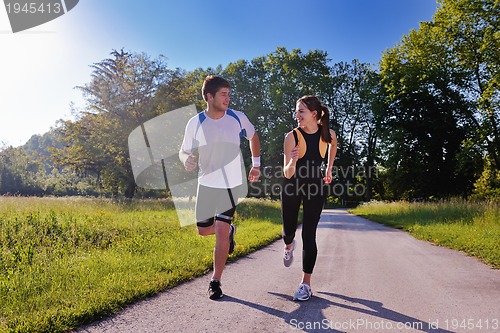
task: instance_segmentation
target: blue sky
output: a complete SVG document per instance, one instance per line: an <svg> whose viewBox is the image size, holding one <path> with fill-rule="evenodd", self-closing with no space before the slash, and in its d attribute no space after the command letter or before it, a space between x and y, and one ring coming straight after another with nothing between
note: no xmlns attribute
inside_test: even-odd
<svg viewBox="0 0 500 333"><path fill-rule="evenodd" d="M243 59L249 60L272 53L279 45L291 50L299 47L304 52L316 49L326 51L333 63L358 59L362 62L377 64L384 50L393 46L412 29L417 29L420 21L430 21L438 6L435 0L230 0L217 1L189 0L173 1L146 0L142 1L110 0L81 0L75 8L64 15L47 23L16 34L12 34L5 6L0 7L0 134L0 148L5 144L17 146L23 144L34 134L43 134L56 124L57 119L72 119L70 103L80 108L84 106L81 93L73 87L90 82L91 65L106 58L112 50L123 48L127 51L144 52L154 58L161 54L165 56L169 67L188 69L214 67Z"/></svg>

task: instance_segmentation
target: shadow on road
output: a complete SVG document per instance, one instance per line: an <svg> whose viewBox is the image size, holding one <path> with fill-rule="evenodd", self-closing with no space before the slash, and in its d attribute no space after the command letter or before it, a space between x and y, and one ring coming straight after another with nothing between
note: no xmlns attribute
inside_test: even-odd
<svg viewBox="0 0 500 333"><path fill-rule="evenodd" d="M387 308L385 308L382 302L375 301L359 298L355 298L339 294L324 292L319 292L319 294L330 296L355 304L363 305L360 307L353 305L349 305L345 303L341 303L329 301L331 305L340 307L362 313L397 323L400 323L404 325L408 325L408 329L412 329L425 332L446 333L454 333L454 332L436 327L432 324Z"/></svg>
<svg viewBox="0 0 500 333"><path fill-rule="evenodd" d="M322 310L326 309L331 303L331 302L323 298L315 296L306 302L298 302L299 307L295 310L289 313L274 308L225 295L220 301L232 302L248 306L252 308L283 319L288 325L289 323L291 329L295 329L310 333L319 332L331 332L346 333L343 331L339 331L332 328L328 323L328 319L323 315ZM269 294L292 301L291 296L277 293L269 292Z"/></svg>
<svg viewBox="0 0 500 333"><path fill-rule="evenodd" d="M323 292L319 292L306 302L296 302L300 306L291 312L287 312L274 308L225 295L220 301L231 302L244 305L249 307L283 319L291 328L311 333L318 332L333 332L344 333L348 331L358 332L372 331L376 330L377 325L387 325L387 328L392 327L388 331L397 331L399 326L407 331L411 329L424 332L443 333L455 333L453 332L436 327L431 323L426 322L384 307L383 303L365 299L351 297L333 293ZM335 320L335 318L326 318L322 312L330 306L334 306L369 315L382 320L362 320L352 315L352 322L340 322ZM291 296L272 292L268 292L269 294L291 301ZM318 296L318 294L324 295L330 298L337 298L340 302ZM347 304L347 302L352 303L354 305ZM355 303L361 305L356 307Z"/></svg>

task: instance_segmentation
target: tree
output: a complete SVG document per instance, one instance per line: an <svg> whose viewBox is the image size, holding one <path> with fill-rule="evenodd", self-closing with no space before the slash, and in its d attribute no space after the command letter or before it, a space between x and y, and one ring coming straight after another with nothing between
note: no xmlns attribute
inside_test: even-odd
<svg viewBox="0 0 500 333"><path fill-rule="evenodd" d="M277 191L272 192L272 188L279 181L280 169L283 162L282 152L284 135L297 125L294 119L295 101L305 94L313 94L324 97L330 89L330 74L326 52L317 50L304 53L298 49L290 51L283 47L278 47L275 51L265 56L256 58L251 61L240 60L227 66L222 73L233 85L231 100L232 108L243 110L258 130L261 141L262 160L267 167L265 176L266 188L261 190L261 194L280 195ZM250 158L244 149L244 158L249 162Z"/></svg>
<svg viewBox="0 0 500 333"><path fill-rule="evenodd" d="M449 53L455 72L460 74L462 80L458 83L463 94L475 107L468 114L468 120L477 127L477 138L483 142L486 146L494 167L500 170L500 95L499 91L500 83L500 32L500 4L498 0L439 0L441 6L436 13L433 21L430 25L438 37L437 42L441 43Z"/></svg>
<svg viewBox="0 0 500 333"><path fill-rule="evenodd" d="M40 195L44 194L44 189L41 185L45 172L42 165L37 161L27 154L25 150L21 147L16 148L12 147L7 147L0 152L0 194L23 195Z"/></svg>
<svg viewBox="0 0 500 333"><path fill-rule="evenodd" d="M488 152L495 161L498 153L498 105L492 102L496 99L488 97L498 95L498 52L491 49L498 50L498 6L491 1L444 0L434 17L434 21L421 23L419 30L415 30L403 38L401 43L384 54L381 63L382 82L388 93L388 108L384 118L385 142L388 171L391 175L393 192L396 197L445 196L460 194L467 195L477 173L477 157L481 158L474 147L486 146ZM462 174L467 169L467 178ZM472 156L464 152L475 152Z"/></svg>
<svg viewBox="0 0 500 333"><path fill-rule="evenodd" d="M297 125L294 118L295 104L298 98L304 95L318 95L322 100L327 95L331 88L327 53L319 50L311 51L305 54L299 49L295 49L290 52L279 46L276 51L268 55L262 65L266 75L263 83L266 89L264 98L266 107L267 125L263 134L264 140L269 145L268 149L270 157L269 161L275 165L282 165L281 153L283 148L283 135Z"/></svg>
<svg viewBox="0 0 500 333"><path fill-rule="evenodd" d="M364 199L370 200L372 193L374 173L376 162L377 146L380 118L380 111L384 106L384 95L378 74L372 69L370 64L362 63L355 59L351 63L341 62L331 66L332 90L326 100L331 109L333 126L337 133L339 143L336 166L341 168L338 181L354 186L358 183L363 183L366 188ZM344 199L349 200L345 192Z"/></svg>
<svg viewBox="0 0 500 333"><path fill-rule="evenodd" d="M266 168L260 193L275 196L280 194L272 188L280 181L280 168L282 164L283 140L285 134L296 126L295 115L295 101L302 96L310 94L319 96L331 111L331 120L340 142L339 157L335 165L352 170L363 163L365 167L374 166L378 133L376 129L375 109L382 99L379 94L381 85L376 74L369 65L353 61L352 65L343 63L330 66L327 53L317 50L304 53L298 49L289 51L279 46L274 53L248 61L242 60L229 64L221 74L233 83L231 102L233 108L243 110L256 127L261 137L262 157ZM370 189L367 198L371 196L371 179L364 179ZM343 142L349 142L353 152L349 154L347 146ZM250 160L245 148L243 151L248 165ZM353 179L345 177L339 180L344 183Z"/></svg>
<svg viewBox="0 0 500 333"><path fill-rule="evenodd" d="M167 68L163 57L151 60L146 54L134 54L115 50L111 52L112 57L91 66L93 69L91 82L78 88L82 91L87 102L86 108L81 111L75 111L76 121L61 121L58 129L61 134L65 147L56 151L54 157L60 165L68 166L80 173L88 173L96 175L102 187L116 195L121 194L131 198L136 191L136 187L128 154L127 137L132 130L161 112L161 106L173 102L168 99L176 91L167 87L173 82L177 82L185 76L185 72L180 70L172 71Z"/></svg>
<svg viewBox="0 0 500 333"><path fill-rule="evenodd" d="M54 148L62 148L58 132L52 129L42 135L32 135L30 139L22 147L28 155L32 156L35 160L39 161L44 167L47 173L50 173L55 166L52 159L52 152Z"/></svg>
<svg viewBox="0 0 500 333"><path fill-rule="evenodd" d="M491 159L487 157L485 160L485 164L483 172L474 185L473 196L484 199L489 198L500 197L500 170L493 167Z"/></svg>

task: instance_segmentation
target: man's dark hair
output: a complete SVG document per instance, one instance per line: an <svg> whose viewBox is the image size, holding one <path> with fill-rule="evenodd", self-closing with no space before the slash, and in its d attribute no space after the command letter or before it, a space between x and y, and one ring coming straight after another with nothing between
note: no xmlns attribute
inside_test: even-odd
<svg viewBox="0 0 500 333"><path fill-rule="evenodd" d="M214 75L210 75L208 76L207 76L203 84L202 89L202 95L204 100L207 101L208 99L207 94L210 93L213 97L219 89L224 88L229 88L230 90L230 83L222 77Z"/></svg>

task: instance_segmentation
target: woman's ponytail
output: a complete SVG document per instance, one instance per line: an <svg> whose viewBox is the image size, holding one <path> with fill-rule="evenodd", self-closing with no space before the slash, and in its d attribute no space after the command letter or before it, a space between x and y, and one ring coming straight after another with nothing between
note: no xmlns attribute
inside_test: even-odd
<svg viewBox="0 0 500 333"><path fill-rule="evenodd" d="M321 136L322 140L330 144L332 140L330 132L329 119L329 109L325 106L322 103L321 107L322 111L321 112L320 124L321 132Z"/></svg>

